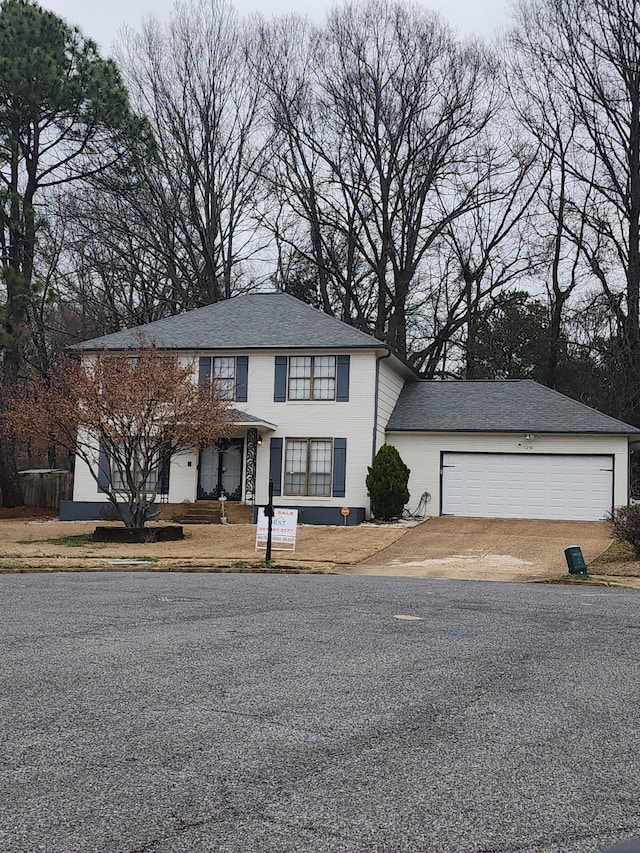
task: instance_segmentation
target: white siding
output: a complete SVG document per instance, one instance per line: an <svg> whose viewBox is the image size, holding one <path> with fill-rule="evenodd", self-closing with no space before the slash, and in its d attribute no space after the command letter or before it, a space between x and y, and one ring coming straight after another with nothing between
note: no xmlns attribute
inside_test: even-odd
<svg viewBox="0 0 640 853"><path fill-rule="evenodd" d="M170 469L168 502L173 503L180 503L186 500L192 501L196 500L198 453L194 452L177 455L172 459Z"/></svg>
<svg viewBox="0 0 640 853"><path fill-rule="evenodd" d="M417 505L422 493L428 491L432 497L427 509L430 515L440 515L440 474L441 452L456 451L483 453L554 454L591 454L612 455L614 459L614 505L626 505L628 498L628 442L626 436L544 435L532 441L525 441L522 434L505 434L405 433L388 433L387 442L395 446L411 471L409 485L411 510Z"/></svg>
<svg viewBox="0 0 640 853"><path fill-rule="evenodd" d="M76 457L75 463L74 480L73 501L88 501L92 502L105 500L105 494L98 490L97 483L84 460ZM88 452L93 453L94 467L97 471L99 459L99 450L97 441Z"/></svg>
<svg viewBox="0 0 640 853"><path fill-rule="evenodd" d="M275 433L258 426L264 442L257 452L256 503L266 503L268 494L270 437L329 438L347 438L345 497L278 497L279 505L338 506L348 505L369 507L365 479L372 452L375 394L375 351L342 352L350 355L350 390L348 402L322 401L301 401L273 402L275 355L291 355L289 350L275 351L236 351L233 355L248 355L248 401L233 406L276 426ZM169 502L194 501L196 497L198 453L194 452L171 460ZM82 461L77 462L73 500L84 501L103 501L104 497ZM386 419L399 391L396 381L389 395L385 390L383 403ZM309 349L304 354L322 354L328 351ZM194 355L196 380L198 356L204 353ZM238 434L244 436L246 429L240 427ZM187 362L191 357L184 354L183 359Z"/></svg>
<svg viewBox="0 0 640 853"><path fill-rule="evenodd" d="M275 432L258 426L264 442L257 452L256 503L266 503L269 474L270 437L295 438L347 438L346 494L343 498L323 497L278 497L280 505L336 506L369 506L365 482L367 467L371 464L374 420L376 361L376 351L343 351L350 355L350 397L348 402L321 401L296 401L275 403L273 399L275 355L290 355L291 351L237 351L234 355L248 355L248 401L234 406L276 426ZM626 436L544 436L527 443L522 434L391 433L385 434L384 430L402 389L403 381L400 368L390 360L382 359L379 364L378 413L376 428L376 450L386 441L396 446L410 470L410 508L415 508L424 490L431 494L430 513L436 515L440 513L440 475L441 451L466 451L492 453L545 454L601 454L614 456L614 504L627 504L628 451ZM171 467L169 500L176 503L196 499L198 453L194 452L174 459ZM104 497L83 461L77 459L74 486L74 501L103 501ZM316 349L304 351L318 355L324 351ZM193 356L197 371L198 354ZM237 434L246 434L243 427Z"/></svg>
<svg viewBox="0 0 640 853"><path fill-rule="evenodd" d="M381 359L379 363L378 410L376 430L376 442L375 453L385 442L385 429L404 385L404 379L394 368L389 360Z"/></svg>
<svg viewBox="0 0 640 853"><path fill-rule="evenodd" d="M105 495L98 490L97 484L84 461L78 457L76 457L74 477L73 501L105 501Z"/></svg>
<svg viewBox="0 0 640 853"><path fill-rule="evenodd" d="M248 403L237 403L237 407L278 426L275 432L260 431L263 436L263 445L258 450L256 503L266 503L268 495L269 465L269 440L271 436L307 438L330 438L341 437L347 439L346 469L346 497L278 497L278 505L335 506L368 506L365 480L367 468L371 461L375 388L375 351L350 352L350 389L348 402L321 401L299 401L277 402L273 401L275 355L291 354L284 350L278 353L249 354ZM322 353L318 350L308 350L309 354Z"/></svg>

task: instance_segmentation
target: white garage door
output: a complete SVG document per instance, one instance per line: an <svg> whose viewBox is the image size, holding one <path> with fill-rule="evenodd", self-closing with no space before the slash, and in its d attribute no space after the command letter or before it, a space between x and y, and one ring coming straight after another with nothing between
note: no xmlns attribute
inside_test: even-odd
<svg viewBox="0 0 640 853"><path fill-rule="evenodd" d="M613 458L608 456L562 455L527 455L458 453L443 453L442 483L442 513L456 516L585 520L601 520L612 507L613 491Z"/></svg>

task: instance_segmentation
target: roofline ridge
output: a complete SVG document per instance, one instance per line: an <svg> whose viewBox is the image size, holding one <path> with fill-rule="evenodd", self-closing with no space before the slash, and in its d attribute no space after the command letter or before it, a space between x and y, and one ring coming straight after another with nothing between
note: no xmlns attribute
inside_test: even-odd
<svg viewBox="0 0 640 853"><path fill-rule="evenodd" d="M108 339L118 335L137 332L143 336L152 336L160 324L165 324L201 311L209 311L220 308L224 303L231 303L244 297L261 296L287 297L291 302L313 314L318 322L322 322L320 317L344 327L356 338L355 342L329 346L330 349L343 348L383 348L393 355L417 377L419 373L405 359L386 343L368 332L351 325L343 320L283 290L275 289L271 291L249 291L235 294L228 298L185 310L156 319L149 322L131 326L71 344L64 349L95 351L97 349L127 349L128 345L108 347ZM242 349L263 348L276 350L279 346L255 347L249 346L236 347ZM178 346L163 346L162 349L173 350L192 349ZM284 344L283 349L293 348Z"/></svg>
<svg viewBox="0 0 640 853"><path fill-rule="evenodd" d="M447 379L425 378L421 378L417 381L424 383L448 384L452 385L457 384L484 383L502 384L506 383L527 382L543 386L535 380L527 378L486 379L467 379L463 378Z"/></svg>

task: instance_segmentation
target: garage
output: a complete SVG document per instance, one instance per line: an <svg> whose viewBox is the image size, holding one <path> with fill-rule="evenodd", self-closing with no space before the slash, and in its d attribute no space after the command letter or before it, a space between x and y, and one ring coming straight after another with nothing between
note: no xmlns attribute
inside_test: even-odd
<svg viewBox="0 0 640 853"><path fill-rule="evenodd" d="M441 475L442 515L474 517L527 518L594 521L603 519L613 506L614 460L610 455L553 454L442 452Z"/></svg>
<svg viewBox="0 0 640 853"><path fill-rule="evenodd" d="M416 507L426 492L430 497L429 513L455 516L595 521L603 519L612 508L629 504L630 451L640 454L640 429L617 420L530 380L443 381L423 380L403 387L387 427L387 442L395 446L409 470L410 508Z"/></svg>

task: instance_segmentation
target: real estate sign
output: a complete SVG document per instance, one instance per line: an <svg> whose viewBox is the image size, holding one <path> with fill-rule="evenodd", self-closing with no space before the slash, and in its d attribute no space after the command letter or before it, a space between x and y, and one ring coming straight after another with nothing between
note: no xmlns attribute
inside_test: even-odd
<svg viewBox="0 0 640 853"><path fill-rule="evenodd" d="M295 551L298 511L297 509L278 508L274 506L274 513L272 527L272 548L276 550L290 550ZM256 550L266 548L268 532L268 518L264 515L264 507L259 507L257 518L256 543Z"/></svg>

